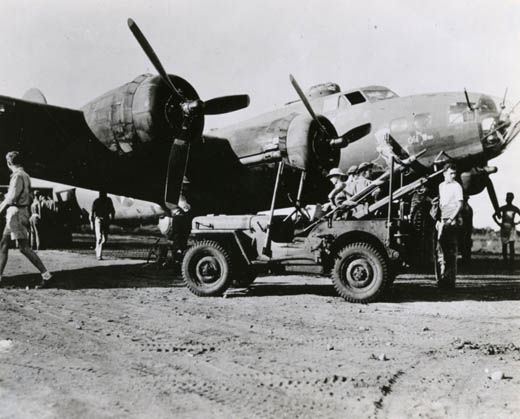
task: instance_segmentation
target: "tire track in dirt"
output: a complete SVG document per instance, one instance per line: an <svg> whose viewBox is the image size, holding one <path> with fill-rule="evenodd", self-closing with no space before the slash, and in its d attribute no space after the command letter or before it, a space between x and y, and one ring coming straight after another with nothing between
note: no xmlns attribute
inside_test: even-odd
<svg viewBox="0 0 520 419"><path fill-rule="evenodd" d="M400 377L404 374L404 370L399 370L390 377L385 384L380 387L381 394L381 398L374 402L375 409L374 414L374 418L379 418L379 412L383 410L385 398L392 392L395 385Z"/></svg>

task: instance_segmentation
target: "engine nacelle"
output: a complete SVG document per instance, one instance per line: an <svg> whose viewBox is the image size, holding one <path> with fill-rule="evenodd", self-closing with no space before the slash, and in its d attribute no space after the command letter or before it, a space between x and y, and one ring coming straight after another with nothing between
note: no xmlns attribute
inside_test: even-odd
<svg viewBox="0 0 520 419"><path fill-rule="evenodd" d="M330 139L323 136L316 123L310 116L304 114L296 117L289 126L286 137L286 159L288 164L303 170L308 170L311 168L321 170L328 170L334 167L337 167L340 159L340 150L331 146ZM318 118L327 131L336 135L336 131L334 127L327 118L318 115Z"/></svg>
<svg viewBox="0 0 520 419"><path fill-rule="evenodd" d="M144 74L139 76L131 82L108 92L90 102L82 108L87 124L98 140L110 150L122 155L131 153L145 144L157 141L171 141L183 121L174 114L167 121L165 109L172 93L159 76ZM170 75L171 79L184 96L191 99L198 99L198 95L190 84L180 77Z"/></svg>
<svg viewBox="0 0 520 419"><path fill-rule="evenodd" d="M233 144L240 143L242 147L239 151L241 155L240 160L242 164L249 166L265 163L283 161L290 166L305 170L327 170L338 165L340 157L340 150L336 147L332 147L329 138L325 138L324 134L319 130L315 121L306 114L298 114L294 113L270 122L264 125L260 124L229 132L229 138ZM323 116L318 116L321 123L331 135L336 135L335 129L331 122ZM247 141L253 130L255 134L255 142Z"/></svg>
<svg viewBox="0 0 520 419"><path fill-rule="evenodd" d="M463 172L460 175L462 186L465 194L470 195L474 195L478 194L484 190L489 182L488 178L489 174L496 173L498 168L494 167L484 166L486 167L479 167L473 168L469 171Z"/></svg>

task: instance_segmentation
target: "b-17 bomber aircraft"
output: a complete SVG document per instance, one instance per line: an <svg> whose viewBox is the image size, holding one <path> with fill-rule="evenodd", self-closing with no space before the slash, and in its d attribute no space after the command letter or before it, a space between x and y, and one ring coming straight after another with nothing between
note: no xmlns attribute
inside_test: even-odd
<svg viewBox="0 0 520 419"><path fill-rule="evenodd" d="M158 203L168 210L176 207L181 194L186 196L195 213L242 213L264 210L270 206L277 163L285 162L284 184L297 186L302 170L307 175L302 200L308 202L323 202L329 189L324 175L333 167L347 168L365 161L373 161L384 167L387 163L385 152L390 138L396 148L415 154L425 150L418 161L426 171L441 157L454 159L461 169L464 189L469 194L479 193L487 186L494 206L498 206L489 175L494 169L487 166L489 160L502 153L520 130L515 108L506 106L505 99L478 93L459 92L427 94L403 97L380 85L342 91L334 82L315 86L305 95L292 75L291 81L300 99L276 110L228 127L203 133L205 116L236 111L249 105L249 96L241 94L202 101L190 83L179 76L168 74L149 43L134 21L128 19L129 28L159 74L143 74L126 84L104 94L77 110L48 105L39 90L31 90L22 99L0 96L0 153L19 149L26 158L26 168L32 176L52 181ZM7 169L1 164L0 175L7 177Z"/></svg>

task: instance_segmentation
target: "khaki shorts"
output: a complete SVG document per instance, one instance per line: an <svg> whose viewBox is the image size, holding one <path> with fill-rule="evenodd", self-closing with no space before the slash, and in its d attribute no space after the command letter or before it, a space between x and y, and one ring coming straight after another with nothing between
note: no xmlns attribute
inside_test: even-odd
<svg viewBox="0 0 520 419"><path fill-rule="evenodd" d="M502 244L515 243L516 241L516 235L517 235L515 226L511 224L504 224L501 228L500 232L500 236Z"/></svg>
<svg viewBox="0 0 520 419"><path fill-rule="evenodd" d="M29 239L29 217L30 219L29 209L26 207L18 207L12 206L7 209L6 214L6 224L3 232L3 236L10 236L12 240Z"/></svg>

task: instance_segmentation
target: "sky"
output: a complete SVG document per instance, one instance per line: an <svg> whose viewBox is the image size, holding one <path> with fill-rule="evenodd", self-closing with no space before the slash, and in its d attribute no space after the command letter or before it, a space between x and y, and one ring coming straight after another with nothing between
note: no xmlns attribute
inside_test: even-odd
<svg viewBox="0 0 520 419"><path fill-rule="evenodd" d="M287 77L291 72L303 87L332 80L345 89L372 84L385 85L402 96L429 92L469 90L499 96L508 88L508 99L514 103L520 100L520 1L507 0L363 1L331 0L204 0L105 1L93 0L1 0L0 5L0 55L2 59L0 74L0 94L20 98L30 87L38 87L52 104L76 109L107 91L131 81L140 74L155 71L128 29L127 18L133 18L149 40L167 71L188 79L203 99L230 94L248 93L251 98L250 108L235 113L207 117L206 128L224 126L275 108L297 97ZM493 177L500 202L508 190L517 193L520 204L519 138L504 155L491 161L500 170ZM485 192L469 200L475 211L475 226L491 226L491 206Z"/></svg>

